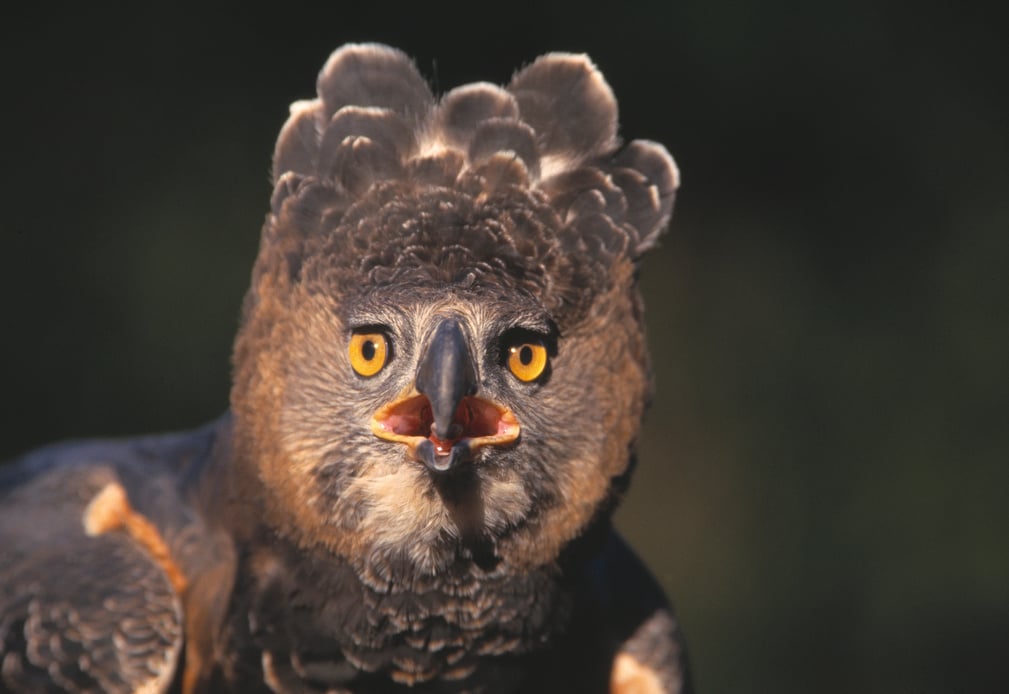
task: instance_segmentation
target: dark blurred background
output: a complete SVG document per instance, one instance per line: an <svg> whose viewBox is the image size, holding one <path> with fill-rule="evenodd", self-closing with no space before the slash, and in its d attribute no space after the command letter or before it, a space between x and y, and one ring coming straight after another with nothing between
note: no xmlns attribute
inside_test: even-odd
<svg viewBox="0 0 1009 694"><path fill-rule="evenodd" d="M269 196L268 172L273 143L291 100L313 96L315 75L331 50L346 41L380 40L405 49L440 91L477 78L504 84L514 70L547 50L588 51L620 98L623 135L660 140L678 158L684 181L670 234L642 271L657 384L637 477L618 519L675 599L690 639L700 692L991 693L1009 691L1009 47L1006 10L954 3L688 0L632 4L536 3L394 6L378 2L185 8L166 4L111 13L88 4L7 8L0 35L3 80L0 251L2 459L51 440L193 427L227 407L230 345Z"/></svg>

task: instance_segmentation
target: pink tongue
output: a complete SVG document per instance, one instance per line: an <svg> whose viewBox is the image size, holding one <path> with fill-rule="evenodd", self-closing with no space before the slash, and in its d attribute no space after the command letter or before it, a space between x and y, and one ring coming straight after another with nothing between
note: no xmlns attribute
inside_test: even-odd
<svg viewBox="0 0 1009 694"><path fill-rule="evenodd" d="M444 441L432 436L428 438L434 444L436 455L448 455L456 441Z"/></svg>

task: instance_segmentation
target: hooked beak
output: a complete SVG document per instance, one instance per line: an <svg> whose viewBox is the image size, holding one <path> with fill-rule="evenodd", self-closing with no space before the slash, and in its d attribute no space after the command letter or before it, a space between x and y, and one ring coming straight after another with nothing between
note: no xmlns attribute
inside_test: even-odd
<svg viewBox="0 0 1009 694"><path fill-rule="evenodd" d="M420 361L414 385L403 395L378 409L372 420L372 432L381 439L406 444L413 457L434 472L441 473L451 470L468 460L481 448L488 445L505 445L518 439L520 427L513 413L504 406L477 396L477 378L475 365L464 333L457 320L450 318L444 320L436 329Z"/></svg>

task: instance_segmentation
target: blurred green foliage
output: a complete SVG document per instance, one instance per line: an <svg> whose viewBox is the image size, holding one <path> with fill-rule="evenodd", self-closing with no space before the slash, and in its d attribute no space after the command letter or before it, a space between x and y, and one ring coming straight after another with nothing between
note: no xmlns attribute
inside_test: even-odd
<svg viewBox="0 0 1009 694"><path fill-rule="evenodd" d="M602 68L620 100L624 135L660 140L675 154L685 178L671 233L642 269L657 389L642 443L639 472L618 520L675 599L688 634L701 692L800 692L961 693L1009 691L1009 281L1009 60L1005 10L973 4L689 1L592 7L554 2L492 6L305 6L221 8L139 7L112 15L90 8L13 8L0 31L4 87L0 299L3 309L2 458L61 437L128 434L194 426L227 408L230 343L267 205L269 154L289 102L312 95L315 74L330 50L348 40L382 40L406 49L441 90L478 78L505 83L513 70L546 50L587 51Z"/></svg>

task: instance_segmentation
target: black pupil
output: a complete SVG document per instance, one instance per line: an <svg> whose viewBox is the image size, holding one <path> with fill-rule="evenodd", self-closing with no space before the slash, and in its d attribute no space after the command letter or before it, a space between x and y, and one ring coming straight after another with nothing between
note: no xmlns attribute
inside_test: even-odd
<svg viewBox="0 0 1009 694"><path fill-rule="evenodd" d="M361 349L361 354L366 361L371 361L376 357L377 347L373 340L368 340L363 343Z"/></svg>
<svg viewBox="0 0 1009 694"><path fill-rule="evenodd" d="M519 360L524 366L528 366L533 360L533 351L531 346L527 345L523 345L519 351Z"/></svg>

